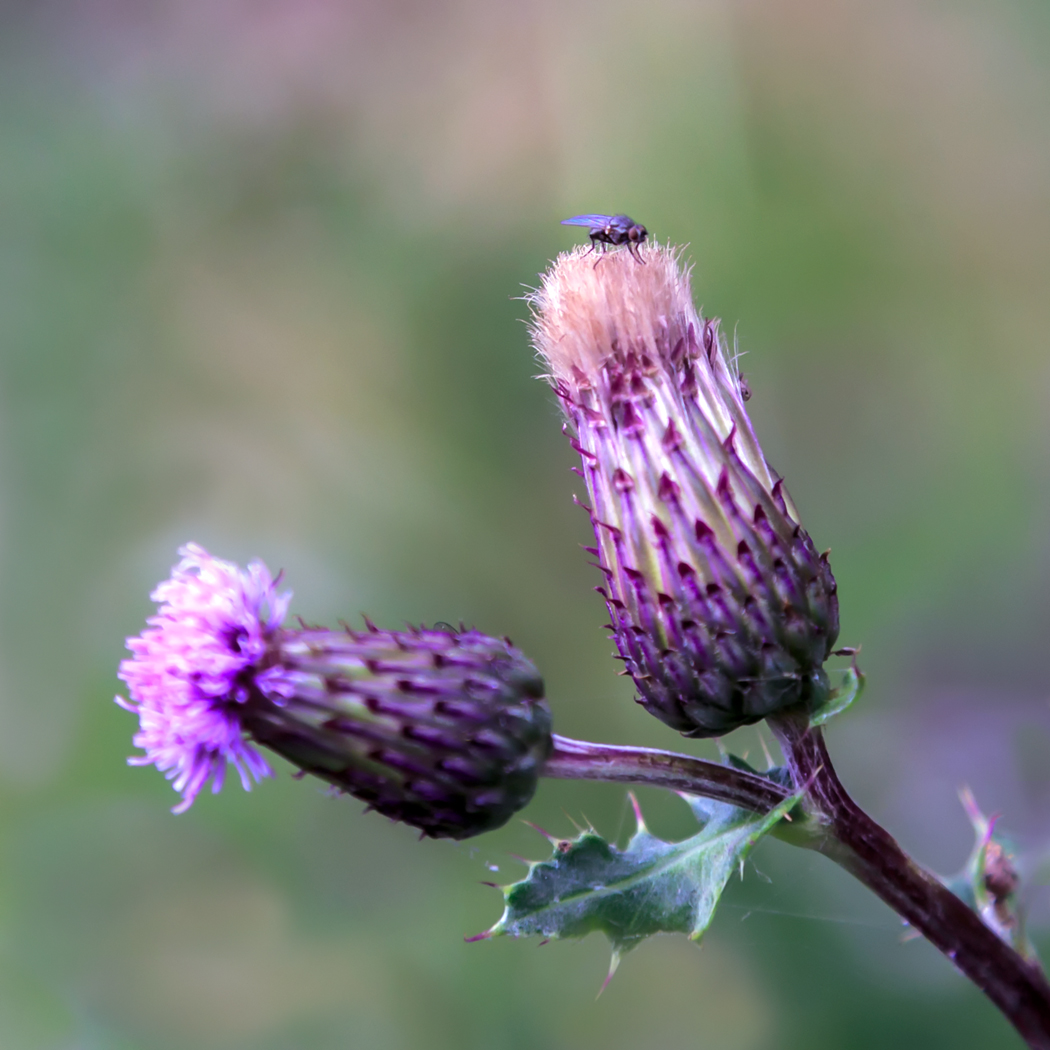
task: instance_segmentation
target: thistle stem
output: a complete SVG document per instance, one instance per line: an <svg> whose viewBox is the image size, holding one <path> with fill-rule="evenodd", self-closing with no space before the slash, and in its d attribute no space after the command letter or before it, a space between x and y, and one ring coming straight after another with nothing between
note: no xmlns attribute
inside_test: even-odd
<svg viewBox="0 0 1050 1050"><path fill-rule="evenodd" d="M771 780L725 765L677 753L640 747L591 743L553 735L554 747L542 774L552 778L597 780L650 785L707 797L730 803L758 813L768 812L788 797L789 792Z"/></svg>
<svg viewBox="0 0 1050 1050"><path fill-rule="evenodd" d="M825 854L865 884L910 925L923 934L992 1000L1033 1050L1050 1050L1050 986L1037 963L1024 959L985 924L978 915L938 879L911 859L888 833L857 806L838 779L819 728L810 728L807 716L791 712L768 720L780 743L795 784L805 790L804 806L816 831L801 844Z"/></svg>

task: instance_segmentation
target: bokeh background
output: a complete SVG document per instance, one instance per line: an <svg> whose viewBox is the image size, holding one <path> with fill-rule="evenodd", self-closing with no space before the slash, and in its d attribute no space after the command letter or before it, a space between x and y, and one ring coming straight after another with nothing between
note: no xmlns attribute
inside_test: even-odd
<svg viewBox="0 0 1050 1050"><path fill-rule="evenodd" d="M369 612L378 622L461 620L512 638L544 669L558 729L570 736L714 752L676 737L635 706L610 657L594 575L577 545L588 540L555 404L529 348L520 297L553 255L582 238L557 220L582 211L628 211L661 239L689 244L698 301L739 337L757 430L840 580L844 644L862 644L869 691L829 732L842 776L858 798L922 860L945 874L961 867L972 838L955 793L965 782L1014 835L1021 860L1035 876L1050 842L1050 360L1050 9L1038 1L839 0L167 0L36 1L0 9L0 1046L17 1050L518 1050L960 1048L1020 1045L994 1009L924 942L903 943L896 917L827 862L769 841L731 889L702 948L668 936L639 947L596 1001L609 953L603 941L462 943L499 917L500 897L477 882L521 877L515 853L539 858L547 844L519 822L472 843L433 843L281 770L248 796L233 786L174 818L172 790L155 770L126 767L134 719L111 703L125 635L138 632L180 543L193 538L221 556L285 568L298 612L317 622ZM610 837L630 831L621 788L545 781L525 816L562 835L584 816ZM641 799L655 831L685 836L692 824L681 801L650 790ZM1029 890L1034 938L1050 954L1050 911L1037 884ZM761 754L751 729L733 745Z"/></svg>

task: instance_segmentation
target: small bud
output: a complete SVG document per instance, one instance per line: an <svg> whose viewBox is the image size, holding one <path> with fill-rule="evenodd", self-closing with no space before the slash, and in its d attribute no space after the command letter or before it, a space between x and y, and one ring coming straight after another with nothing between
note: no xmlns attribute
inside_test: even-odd
<svg viewBox="0 0 1050 1050"><path fill-rule="evenodd" d="M176 812L187 809L210 776L217 792L227 761L237 769L245 787L271 772L255 745L265 745L299 767L360 798L375 809L435 837L465 838L500 826L530 800L551 747L551 720L536 667L508 643L473 631L446 629L382 631L370 623L361 631L282 627L290 595L277 595L276 584L263 564L254 562L246 572L192 544L181 549L182 561L152 597L163 604L143 635L127 640L134 657L122 662L119 676L129 685L130 701L116 700L141 718L134 741L146 754L129 760L133 764L157 764L184 797Z"/></svg>
<svg viewBox="0 0 1050 1050"><path fill-rule="evenodd" d="M968 786L960 789L960 798L973 827L975 838L974 847L962 871L954 877L945 881L949 888L974 908L989 927L1027 959L1034 960L1037 953L1026 935L1021 873L1013 851L996 829L998 816L985 817Z"/></svg>
<svg viewBox="0 0 1050 1050"><path fill-rule="evenodd" d="M606 256L598 268L579 250L560 256L533 297L533 338L573 427L592 506L591 510L616 646L648 710L689 737L717 736L798 703L819 703L829 688L822 667L838 634L837 588L825 555L818 555L778 475L767 465L744 408L745 392L716 322L697 316L687 276L673 250L655 246L641 249L646 266L622 255Z"/></svg>
<svg viewBox="0 0 1050 1050"><path fill-rule="evenodd" d="M1013 859L1001 842L990 839L985 848L983 886L996 906L1002 906L1016 893L1020 885L1020 877L1013 863Z"/></svg>

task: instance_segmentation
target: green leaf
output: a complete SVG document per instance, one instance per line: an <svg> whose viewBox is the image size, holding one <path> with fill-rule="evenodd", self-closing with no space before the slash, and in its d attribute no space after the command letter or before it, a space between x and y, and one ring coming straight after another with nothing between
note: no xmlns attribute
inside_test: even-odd
<svg viewBox="0 0 1050 1050"><path fill-rule="evenodd" d="M810 713L810 726L815 727L823 725L834 716L846 710L862 693L866 678L854 662L849 668L842 672L842 680L840 684L829 691L826 699Z"/></svg>
<svg viewBox="0 0 1050 1050"><path fill-rule="evenodd" d="M793 795L764 817L731 805L683 795L703 827L694 837L675 843L664 841L650 834L635 803L638 828L625 849L620 850L589 828L573 839L555 840L551 860L531 863L527 878L503 888L506 910L497 924L485 935L540 936L550 939L583 936L597 930L605 934L613 945L613 973L621 955L652 934L677 931L698 940L709 925L728 879L754 846L799 800Z"/></svg>

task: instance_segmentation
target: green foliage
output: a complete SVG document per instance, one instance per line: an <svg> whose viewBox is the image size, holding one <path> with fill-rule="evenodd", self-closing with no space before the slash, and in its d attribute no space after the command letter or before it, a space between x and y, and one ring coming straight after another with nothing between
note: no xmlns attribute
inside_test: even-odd
<svg viewBox="0 0 1050 1050"><path fill-rule="evenodd" d="M550 939L582 936L597 930L605 934L613 946L612 974L622 954L657 932L680 932L697 941L710 924L719 899L731 875L761 837L771 830L799 800L795 795L764 816L731 805L683 795L702 826L696 835L677 843L663 841L649 833L636 802L637 829L623 851L589 828L573 839L555 840L551 859L532 863L525 879L503 888L506 906L502 918L486 935L539 936Z"/></svg>
<svg viewBox="0 0 1050 1050"><path fill-rule="evenodd" d="M849 668L842 672L842 679L839 685L830 690L825 700L811 712L810 722L811 727L822 726L834 716L846 710L862 693L866 679L854 661Z"/></svg>

